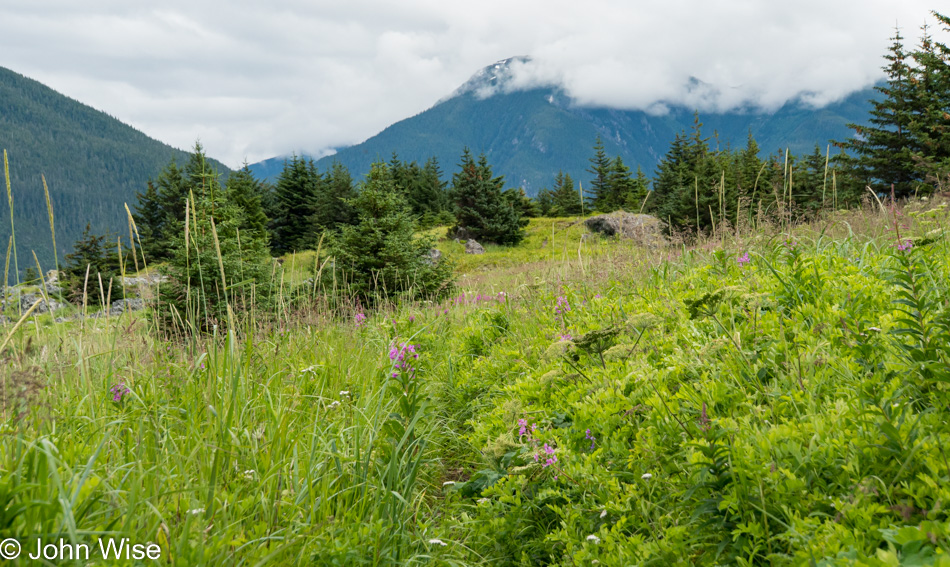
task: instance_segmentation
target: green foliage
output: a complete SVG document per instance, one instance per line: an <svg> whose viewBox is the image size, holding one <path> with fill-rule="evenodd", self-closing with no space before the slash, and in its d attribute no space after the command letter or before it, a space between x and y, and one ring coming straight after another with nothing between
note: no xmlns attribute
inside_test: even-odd
<svg viewBox="0 0 950 567"><path fill-rule="evenodd" d="M503 245L515 245L525 237L523 227L527 225L527 220L522 218L522 208L503 195L504 178L494 176L484 154L480 155L476 163L467 147L461 157L461 171L453 176L452 189L457 225L453 230L463 229L475 240Z"/></svg>
<svg viewBox="0 0 950 567"><path fill-rule="evenodd" d="M451 267L446 261L432 261L430 254L433 244L432 237L415 237L414 223L405 200L395 189L390 169L386 164L377 163L362 183L358 195L350 202L357 215L357 225L343 226L330 245L336 268L343 273L350 292L365 305L373 305L380 299L390 299L401 297L408 300L439 297L451 292L453 276Z"/></svg>
<svg viewBox="0 0 950 567"><path fill-rule="evenodd" d="M62 278L65 296L70 302L81 305L85 299L87 305L94 306L105 305L108 298L112 301L123 298L123 286L119 280L122 273L120 262L118 241L113 245L109 236L93 234L88 224L82 238L75 243L73 251L64 258L65 262L62 268ZM131 252L123 247L122 252L125 255Z"/></svg>
<svg viewBox="0 0 950 567"><path fill-rule="evenodd" d="M8 69L0 67L0 151L6 149L9 154L11 184L15 199L16 242L20 259L31 258L29 263L21 262L21 270L33 263L31 251L35 251L43 271L55 268L42 176L46 180L55 219L58 258L62 259L70 251L72 243L80 239L88 223L94 233L119 233L126 241L127 229L126 203L130 208L135 204L136 192L145 189L148 178L154 178L172 158L183 164L189 153L171 147L123 123L104 112L92 108ZM0 242L6 243L11 234L9 222L0 224ZM7 200L0 197L0 217L9 221L10 212ZM228 173L228 167L212 160L220 172Z"/></svg>
<svg viewBox="0 0 950 567"><path fill-rule="evenodd" d="M946 111L950 104L950 48L934 40L925 25L919 46L913 51L906 50L900 30L896 31L885 58L887 63L883 68L887 76L887 84L875 88L883 95L873 105L867 125L849 124L856 136L836 145L851 153L838 158L858 185L869 185L878 193L893 194L898 198L945 189L950 178L950 142L946 141L950 126L950 116ZM944 27L950 30L950 19L935 12L934 15Z"/></svg>
<svg viewBox="0 0 950 567"><path fill-rule="evenodd" d="M241 183L222 188L214 171L202 161L203 155L197 152L195 171L200 172L193 177L195 190L186 200L187 214L178 228L177 238L173 240L168 264L163 270L171 281L161 287L155 316L160 332L188 335L199 332L211 332L217 328L223 331L236 322L234 315L247 315L252 308L260 311L262 317L269 310L275 292L272 265L266 244L267 235L249 223L244 208L238 205L231 192L235 188L240 199L249 197Z"/></svg>

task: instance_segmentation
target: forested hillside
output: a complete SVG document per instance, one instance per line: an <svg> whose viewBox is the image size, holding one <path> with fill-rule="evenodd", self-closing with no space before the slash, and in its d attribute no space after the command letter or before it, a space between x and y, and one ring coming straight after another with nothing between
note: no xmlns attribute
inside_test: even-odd
<svg viewBox="0 0 950 567"><path fill-rule="evenodd" d="M41 174L45 176L54 212L59 258L63 257L81 235L87 223L97 232L113 231L127 233L124 203L135 204L137 192L144 192L149 178L156 176L173 158L180 163L187 162L188 154L158 141L106 114L63 95L35 81L4 68L0 68L0 149L7 150L9 163L19 268L33 263L30 251L35 250L44 270L53 267L53 251ZM0 240L5 250L11 233L9 219L9 201L0 198ZM222 163L213 163L223 173L229 171Z"/></svg>

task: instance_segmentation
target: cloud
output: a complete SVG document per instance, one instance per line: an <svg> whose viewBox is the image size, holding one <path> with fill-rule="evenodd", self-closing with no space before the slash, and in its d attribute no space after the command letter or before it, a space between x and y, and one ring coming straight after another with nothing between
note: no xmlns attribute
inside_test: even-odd
<svg viewBox="0 0 950 567"><path fill-rule="evenodd" d="M519 88L558 83L581 104L653 109L676 103L716 110L752 105L771 109L796 96L820 106L881 79L882 58L897 23L912 45L932 6L921 0L840 0L836 2L803 0L793 5L747 0L594 1L486 0L478 4L432 0L323 2L287 0L266 5L248 0L167 0L160 5L113 0L44 0L0 8L5 30L0 36L2 64L102 110L172 145L188 149L199 137L209 153L232 166L294 151L319 154L328 148L360 142L393 122L425 110L491 62L517 55L531 55L531 61L514 65L510 84Z"/></svg>

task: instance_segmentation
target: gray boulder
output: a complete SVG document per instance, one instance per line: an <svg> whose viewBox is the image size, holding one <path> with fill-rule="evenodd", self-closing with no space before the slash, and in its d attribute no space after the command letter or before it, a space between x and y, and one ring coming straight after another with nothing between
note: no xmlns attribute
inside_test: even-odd
<svg viewBox="0 0 950 567"><path fill-rule="evenodd" d="M128 298L115 301L111 304L110 311L110 315L119 315L126 311L137 311L142 309L145 307L145 303L142 299L134 298Z"/></svg>
<svg viewBox="0 0 950 567"><path fill-rule="evenodd" d="M652 215L628 213L619 211L613 213L594 216L585 221L586 227L592 232L609 237L615 237L634 240L637 244L653 248L667 245L667 241L664 235L665 223Z"/></svg>
<svg viewBox="0 0 950 567"><path fill-rule="evenodd" d="M33 312L35 314L42 314L54 311L63 307L63 304L57 301L51 299L47 302L42 296L38 294L29 293L21 296L19 303L20 310L24 311L28 310L38 303L40 303Z"/></svg>
<svg viewBox="0 0 950 567"><path fill-rule="evenodd" d="M466 246L465 253L468 254L485 254L485 248L473 239L466 240L465 248Z"/></svg>

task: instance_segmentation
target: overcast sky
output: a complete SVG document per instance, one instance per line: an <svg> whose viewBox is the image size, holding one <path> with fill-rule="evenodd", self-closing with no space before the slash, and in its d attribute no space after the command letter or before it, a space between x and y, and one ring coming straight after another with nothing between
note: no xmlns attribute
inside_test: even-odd
<svg viewBox="0 0 950 567"><path fill-rule="evenodd" d="M746 103L773 107L796 95L821 105L882 78L881 65L896 24L912 45L938 2L918 0L678 0L652 1L596 0L483 0L477 3L442 0L278 0L264 3L245 0L165 0L159 3L128 0L0 0L0 64L105 112L171 145L188 150L199 137L208 154L234 166L296 151L318 155L327 148L360 142L392 123L429 108L482 67L509 56L531 55L532 63L518 68L517 85L558 82L581 103L647 109L676 102L719 109ZM692 75L710 87L689 92L684 86Z"/></svg>

